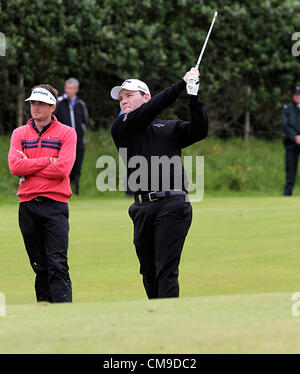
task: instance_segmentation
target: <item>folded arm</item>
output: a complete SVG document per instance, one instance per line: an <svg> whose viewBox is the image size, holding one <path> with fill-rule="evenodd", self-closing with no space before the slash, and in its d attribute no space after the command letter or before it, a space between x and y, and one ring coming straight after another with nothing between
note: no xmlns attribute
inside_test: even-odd
<svg viewBox="0 0 300 374"><path fill-rule="evenodd" d="M8 161L10 170L13 175L21 177L22 176L27 176L33 174L46 167L51 163L49 157L35 158L30 159L28 158L23 158L22 154L20 153L22 149L22 144L17 132L14 131L11 138L11 142L9 151L8 156Z"/></svg>
<svg viewBox="0 0 300 374"><path fill-rule="evenodd" d="M63 139L63 143L61 148L57 159L48 164L48 166L43 169L38 171L33 175L49 179L60 179L69 176L76 158L76 145L77 139L76 132L72 129L65 135L65 139Z"/></svg>

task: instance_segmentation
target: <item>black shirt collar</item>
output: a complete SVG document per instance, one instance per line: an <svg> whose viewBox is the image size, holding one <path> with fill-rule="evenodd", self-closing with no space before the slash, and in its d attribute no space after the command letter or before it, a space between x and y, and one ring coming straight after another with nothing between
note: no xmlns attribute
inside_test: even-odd
<svg viewBox="0 0 300 374"><path fill-rule="evenodd" d="M52 115L51 117L51 121L45 126L43 128L40 132L37 128L34 119L32 122L32 126L33 128L38 134L40 136L50 127L54 119Z"/></svg>

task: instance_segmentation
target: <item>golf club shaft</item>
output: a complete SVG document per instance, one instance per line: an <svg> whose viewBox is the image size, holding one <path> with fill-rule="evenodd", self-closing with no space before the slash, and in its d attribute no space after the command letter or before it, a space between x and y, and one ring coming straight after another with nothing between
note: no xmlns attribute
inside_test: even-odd
<svg viewBox="0 0 300 374"><path fill-rule="evenodd" d="M200 63L202 59L203 54L205 50L206 46L207 43L215 21L218 13L217 14L217 10L214 14L214 16L209 30L203 46L202 49L202 50L199 57L195 67L198 69L199 69Z"/></svg>

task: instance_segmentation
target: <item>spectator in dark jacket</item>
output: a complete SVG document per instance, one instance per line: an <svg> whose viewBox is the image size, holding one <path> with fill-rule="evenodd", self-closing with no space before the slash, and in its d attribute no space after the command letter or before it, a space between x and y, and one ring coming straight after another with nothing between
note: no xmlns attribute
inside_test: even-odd
<svg viewBox="0 0 300 374"><path fill-rule="evenodd" d="M81 169L85 152L85 138L86 126L88 122L88 111L85 102L78 97L77 95L79 88L79 81L74 78L69 78L65 83L64 91L65 91L64 95L59 97L54 115L56 116L59 121L75 129L77 134L76 159L70 175L70 181L75 185L75 193L79 195L79 181L81 173Z"/></svg>
<svg viewBox="0 0 300 374"><path fill-rule="evenodd" d="M298 160L300 152L300 85L296 85L294 88L292 98L292 103L284 106L282 116L282 125L284 138L285 156L285 160L286 182L284 187L283 196L291 196L296 181L296 177L298 168Z"/></svg>

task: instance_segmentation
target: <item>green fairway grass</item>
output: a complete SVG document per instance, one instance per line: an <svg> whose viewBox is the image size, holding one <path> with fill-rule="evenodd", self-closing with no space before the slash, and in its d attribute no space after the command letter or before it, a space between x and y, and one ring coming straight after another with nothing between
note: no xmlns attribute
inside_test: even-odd
<svg viewBox="0 0 300 374"><path fill-rule="evenodd" d="M300 198L270 197L213 198L209 197L198 203L193 203L193 222L184 247L180 268L180 299L148 301L143 288L137 259L132 241L133 228L127 211L132 199L124 198L83 200L74 198L70 199L70 234L69 257L70 273L73 285L73 305L36 305L34 290L34 275L30 267L17 222L18 204L2 204L0 208L0 235L1 239L0 262L0 292L5 293L7 304L7 316L0 318L0 353L212 353L269 353L282 352L299 353L300 318L292 315L292 294L300 291L300 273L297 267L300 261L299 212Z"/></svg>

